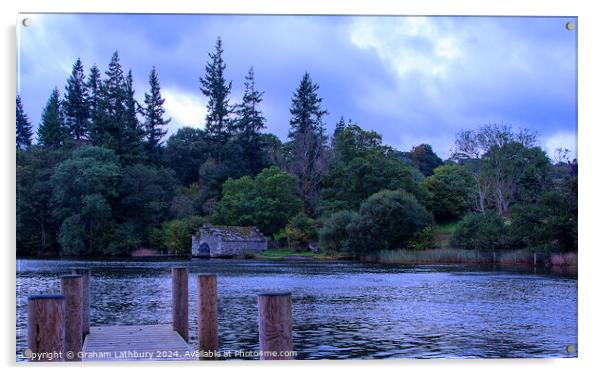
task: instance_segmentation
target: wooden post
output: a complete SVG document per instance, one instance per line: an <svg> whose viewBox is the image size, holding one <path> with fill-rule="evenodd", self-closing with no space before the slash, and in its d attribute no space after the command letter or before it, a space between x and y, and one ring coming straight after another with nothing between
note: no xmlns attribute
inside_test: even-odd
<svg viewBox="0 0 602 375"><path fill-rule="evenodd" d="M284 292L282 293L263 293L258 296L259 328L259 339L261 355L260 359L265 360L288 359L293 359L292 320L292 304L291 293Z"/></svg>
<svg viewBox="0 0 602 375"><path fill-rule="evenodd" d="M537 255L534 251L533 256L533 265L536 266L537 264Z"/></svg>
<svg viewBox="0 0 602 375"><path fill-rule="evenodd" d="M188 324L189 313L188 308L188 269L184 267L174 267L172 270L172 326L174 331L178 332L183 339L187 342L189 341Z"/></svg>
<svg viewBox="0 0 602 375"><path fill-rule="evenodd" d="M78 275L67 275L61 277L61 292L64 296L65 300L65 357L67 361L81 361L80 353L83 345L82 337L82 276Z"/></svg>
<svg viewBox="0 0 602 375"><path fill-rule="evenodd" d="M91 272L90 268L73 268L71 273L82 276L82 336L83 338L90 333L90 284Z"/></svg>
<svg viewBox="0 0 602 375"><path fill-rule="evenodd" d="M198 330L200 359L216 359L215 355L219 349L218 332L217 307L217 283L215 274L202 274L197 277L198 301ZM204 352L213 352L212 356L211 354L204 356Z"/></svg>
<svg viewBox="0 0 602 375"><path fill-rule="evenodd" d="M65 303L64 296L60 295L37 295L28 297L28 348L31 352L30 361L64 361L65 347Z"/></svg>

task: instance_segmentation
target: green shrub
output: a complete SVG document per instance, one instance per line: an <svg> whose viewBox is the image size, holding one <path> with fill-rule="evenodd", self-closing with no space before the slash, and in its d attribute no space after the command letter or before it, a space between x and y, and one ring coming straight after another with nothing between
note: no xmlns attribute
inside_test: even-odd
<svg viewBox="0 0 602 375"><path fill-rule="evenodd" d="M349 252L349 238L347 230L347 226L357 218L358 214L355 212L347 210L343 210L333 214L325 220L323 225L319 232L319 238L320 248L327 253L331 254L337 252Z"/></svg>
<svg viewBox="0 0 602 375"><path fill-rule="evenodd" d="M310 242L315 241L317 234L317 226L315 221L304 214L300 213L292 218L285 230L291 248L297 250L306 250Z"/></svg>
<svg viewBox="0 0 602 375"><path fill-rule="evenodd" d="M487 250L494 250L506 248L508 246L507 239L507 229L503 219L493 212L485 213L471 213L466 215L459 223L452 240L453 245L464 249Z"/></svg>
<svg viewBox="0 0 602 375"><path fill-rule="evenodd" d="M435 247L434 236L434 230L432 225L430 225L415 233L414 237L408 244L408 248L415 250L422 250L431 249Z"/></svg>
<svg viewBox="0 0 602 375"><path fill-rule="evenodd" d="M384 190L369 197L360 207L359 216L348 225L347 229L349 236L349 246L353 253L359 254L384 249L394 249L407 247L409 243L419 231L430 225L434 225L432 214L427 211L424 206L419 203L413 195L401 190L392 191Z"/></svg>

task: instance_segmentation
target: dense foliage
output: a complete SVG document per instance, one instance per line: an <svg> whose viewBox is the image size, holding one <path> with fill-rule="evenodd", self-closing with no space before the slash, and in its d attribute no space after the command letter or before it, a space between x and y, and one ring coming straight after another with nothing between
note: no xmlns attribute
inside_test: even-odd
<svg viewBox="0 0 602 375"><path fill-rule="evenodd" d="M169 134L167 114L156 67L148 74L148 88L141 103L136 100L132 71L125 71L115 51L104 74L96 64L86 73L82 60L76 59L62 95L57 87L52 90L35 131L25 112L23 98L16 97L16 195L17 254L24 255L112 256L129 254L134 250L147 247L175 253L189 252L191 236L203 222L227 225L255 226L277 241L287 236L290 247L302 250L319 243L323 252L360 256L373 251L404 248L423 250L434 246L435 225L460 220L452 240L455 246L472 249L504 249L527 248L550 251L575 251L577 247L577 161L566 160L566 152L559 152L554 164L538 146L536 135L526 130L515 132L508 126L489 125L458 133L451 159L443 162L429 144L421 144L405 152L383 144L381 134L340 118L330 138L327 132L328 111L324 108L319 85L305 72L292 94L288 137L284 141L265 131L268 124L262 110L263 96L251 67L245 77L241 101L236 104L230 96L234 86L227 76L222 40L218 39L198 83L207 103L204 128L182 127Z"/></svg>

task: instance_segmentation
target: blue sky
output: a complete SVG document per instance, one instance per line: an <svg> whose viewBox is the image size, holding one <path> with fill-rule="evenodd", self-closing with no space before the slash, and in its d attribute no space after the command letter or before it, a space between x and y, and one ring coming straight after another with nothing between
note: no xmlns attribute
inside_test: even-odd
<svg viewBox="0 0 602 375"><path fill-rule="evenodd" d="M250 66L254 67L258 89L265 91L263 107L268 130L283 139L287 136L291 95L306 70L319 85L324 106L330 113L325 120L330 133L340 116L350 118L365 128L382 133L384 142L403 151L422 143L430 143L441 157L448 157L457 131L491 123L501 123L534 130L539 134L541 146L549 152L560 146L577 152L576 91L576 31L567 31L565 25L569 18L469 17L358 17L336 16L285 16L41 14L26 16L33 21L29 28L18 26L18 84L25 108L34 125L38 124L41 111L53 87L63 90L73 62L80 56L87 70L95 62L104 72L114 50L119 51L124 69L132 68L138 99L142 100L151 66L157 67L167 110L171 117L170 132L182 126L203 127L206 100L198 89L198 80L218 36L224 41L227 80L233 80L233 103L242 96L243 79Z"/></svg>

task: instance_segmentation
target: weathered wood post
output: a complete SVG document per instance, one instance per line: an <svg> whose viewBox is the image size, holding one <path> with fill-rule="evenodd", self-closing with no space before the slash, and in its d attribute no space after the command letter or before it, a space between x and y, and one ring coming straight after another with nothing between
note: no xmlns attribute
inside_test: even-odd
<svg viewBox="0 0 602 375"><path fill-rule="evenodd" d="M199 350L201 354L200 359L216 359L215 355L219 349L218 332L217 307L217 282L215 274L200 274L197 279L198 299L198 326ZM213 355L203 356L203 352L213 352Z"/></svg>
<svg viewBox="0 0 602 375"><path fill-rule="evenodd" d="M188 324L189 313L188 308L188 269L184 267L174 267L172 270L172 326L174 331L178 332L183 339L187 342L189 341Z"/></svg>
<svg viewBox="0 0 602 375"><path fill-rule="evenodd" d="M90 333L90 284L91 272L90 268L73 268L71 273L82 276L82 336L83 338Z"/></svg>
<svg viewBox="0 0 602 375"><path fill-rule="evenodd" d="M64 361L65 347L65 300L63 295L37 295L28 297L28 348L32 353L27 353L30 357L30 361Z"/></svg>
<svg viewBox="0 0 602 375"><path fill-rule="evenodd" d="M80 353L82 349L82 286L82 275L67 275L61 277L61 292L64 296L65 300L65 359L68 361L81 361Z"/></svg>
<svg viewBox="0 0 602 375"><path fill-rule="evenodd" d="M292 318L292 302L291 293L287 292L273 293L263 293L258 295L259 340L261 355L260 359L265 360L272 360L293 359Z"/></svg>

